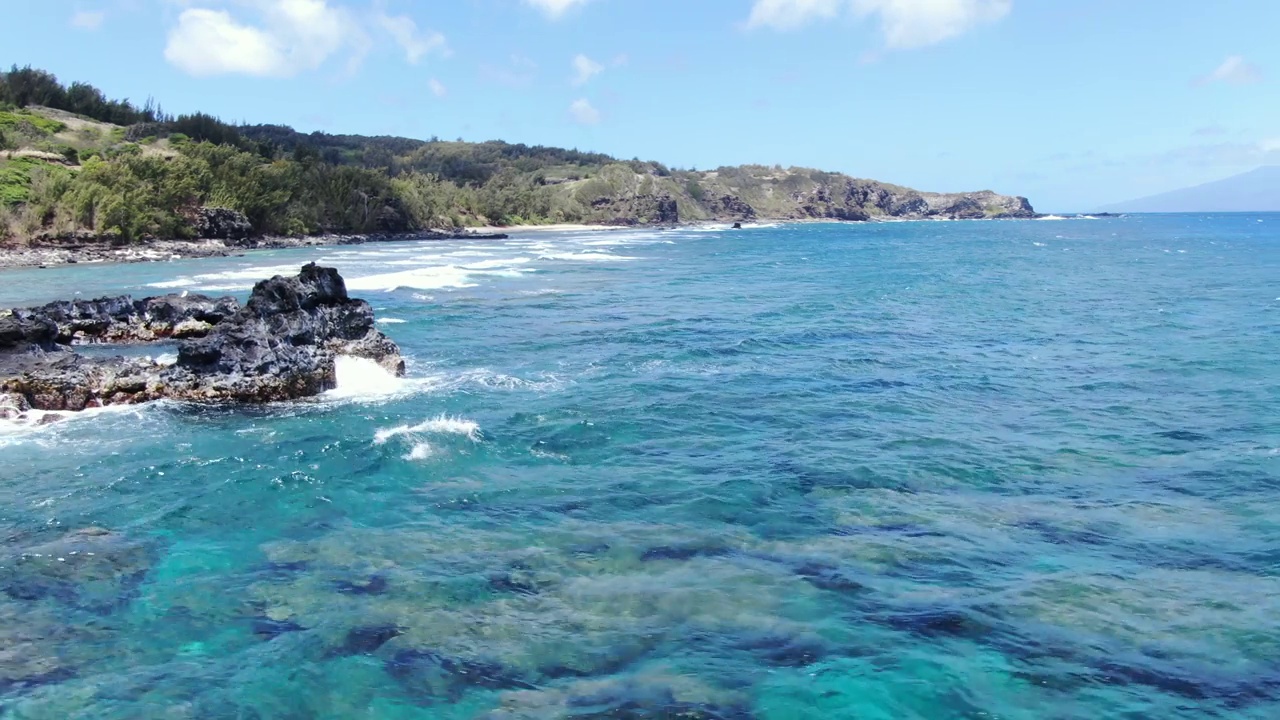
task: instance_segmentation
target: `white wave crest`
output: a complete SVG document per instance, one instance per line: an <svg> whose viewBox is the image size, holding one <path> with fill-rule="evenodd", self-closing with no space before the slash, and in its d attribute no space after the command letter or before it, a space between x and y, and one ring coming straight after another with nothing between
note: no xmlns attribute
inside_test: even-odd
<svg viewBox="0 0 1280 720"><path fill-rule="evenodd" d="M148 408L160 403L152 403L148 405L113 405L101 407L92 407L79 411L59 411L29 410L14 419L0 419L0 447L22 442L31 437L58 430L71 424L111 415L131 414L140 416Z"/></svg>
<svg viewBox="0 0 1280 720"><path fill-rule="evenodd" d="M259 266L191 276L185 276L169 280L149 284L148 287L170 289L183 287L208 291L231 291L251 288L256 282L278 275L293 275L297 273L299 265L285 265Z"/></svg>
<svg viewBox="0 0 1280 720"><path fill-rule="evenodd" d="M392 428L387 428L376 431L374 438L375 444L381 445L396 437L409 435L424 434L448 434L464 436L473 442L481 442L480 428L477 422L465 419L441 415L433 419L428 420L414 426L404 425Z"/></svg>
<svg viewBox="0 0 1280 720"><path fill-rule="evenodd" d="M384 317L376 319L376 323L383 324L403 324L408 321L402 319L391 317Z"/></svg>
<svg viewBox="0 0 1280 720"><path fill-rule="evenodd" d="M346 283L348 290L372 292L391 292L401 288L424 290L434 290L450 288L464 288L475 287L475 283L468 282L470 278L470 272L456 266L448 265L415 269L398 272L378 274L350 279Z"/></svg>
<svg viewBox="0 0 1280 720"><path fill-rule="evenodd" d="M464 269L469 270L504 269L512 269L506 266L524 264L530 262L532 258L526 257L515 257L513 258L504 258L480 261L463 265Z"/></svg>
<svg viewBox="0 0 1280 720"><path fill-rule="evenodd" d="M555 260L579 262L622 262L638 260L640 258L628 256L614 255L609 253L593 252L582 252L578 253L546 253L539 256L539 259L548 260Z"/></svg>

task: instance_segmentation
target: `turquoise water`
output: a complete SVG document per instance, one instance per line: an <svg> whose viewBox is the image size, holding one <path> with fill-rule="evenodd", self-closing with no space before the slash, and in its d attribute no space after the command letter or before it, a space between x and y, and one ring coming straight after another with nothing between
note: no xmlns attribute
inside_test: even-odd
<svg viewBox="0 0 1280 720"><path fill-rule="evenodd" d="M339 266L356 294L370 300L411 361L405 382L345 371L340 389L319 401L252 410L162 405L94 413L51 426L0 430L0 718L886 718L1280 718L1280 215L1052 221L919 223L527 234L505 243L402 243L111 268L78 267L0 273L0 306L111 292L246 292L253 280L315 259ZM94 526L112 535L67 535Z"/></svg>

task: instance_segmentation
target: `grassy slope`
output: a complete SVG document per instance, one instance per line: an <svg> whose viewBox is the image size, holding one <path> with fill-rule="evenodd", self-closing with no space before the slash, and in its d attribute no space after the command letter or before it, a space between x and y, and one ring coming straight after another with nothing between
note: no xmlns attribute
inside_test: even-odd
<svg viewBox="0 0 1280 720"><path fill-rule="evenodd" d="M508 222L650 223L664 218L660 209L674 200L681 221L820 218L863 219L892 215L951 214L951 206L966 194L943 195L917 192L908 188L805 168L746 166L704 171L670 171L655 163L621 162L596 154L493 143L429 142L398 138L367 138L356 136L307 136L285 128L267 127L284 152L300 143L314 143L340 164L389 169L393 174L408 170L432 173L459 186L479 188L497 180L510 182L546 196L545 208L534 216L510 215ZM34 171L76 172L88 157L106 155L126 145L126 128L47 108L32 108L16 112L0 112L0 130L17 149L0 153L0 209L26 200ZM992 194L977 194L968 216L998 217L1017 207L1010 199ZM169 157L178 154L168 139L145 138L136 144L143 154ZM460 204L447 214L463 225L489 224L497 221Z"/></svg>
<svg viewBox="0 0 1280 720"><path fill-rule="evenodd" d="M40 168L78 170L84 160L94 156L100 156L124 145L126 128L86 118L50 108L30 108L20 111L0 111L0 130L16 147L0 152L0 205L20 203L26 200L32 171ZM140 143L143 154L171 156L177 153L166 139Z"/></svg>

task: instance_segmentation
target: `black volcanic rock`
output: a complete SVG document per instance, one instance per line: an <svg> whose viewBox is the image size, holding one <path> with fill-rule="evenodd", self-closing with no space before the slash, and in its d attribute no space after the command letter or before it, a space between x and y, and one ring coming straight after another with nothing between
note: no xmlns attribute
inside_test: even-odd
<svg viewBox="0 0 1280 720"><path fill-rule="evenodd" d="M165 398L193 401L271 402L313 396L336 386L336 360L340 354L368 358L398 376L405 370L397 345L375 328L373 311L367 302L349 297L343 280L336 270L312 264L291 278L279 276L257 283L247 304L238 309L234 300L168 296L132 302L127 297L90 302L82 307L53 303L51 312L17 311L0 319L0 392L16 396L38 410L76 410L108 404L130 404ZM177 363L169 368L144 359L86 358L53 341L67 334L78 337L138 340L145 337L176 337L179 326L194 322L203 324L202 337L179 341ZM156 332L155 327L169 328L167 336Z"/></svg>
<svg viewBox="0 0 1280 720"><path fill-rule="evenodd" d="M0 316L0 352L39 350L52 350L58 335L58 328L54 322L45 317L25 317L11 313Z"/></svg>
<svg viewBox="0 0 1280 720"><path fill-rule="evenodd" d="M253 232L253 227L247 216L243 212L221 207L202 207L197 210L193 225L198 237L210 239L233 240L242 240L250 236Z"/></svg>
<svg viewBox="0 0 1280 720"><path fill-rule="evenodd" d="M19 323L52 324L55 329L54 341L59 344L88 343L139 343L171 338L178 339L203 336L215 325L239 310L239 303L233 298L211 298L201 295L171 295L136 300L127 296L71 301L58 301L39 307L12 310L11 317ZM4 319L0 317L0 347L4 347L3 333Z"/></svg>
<svg viewBox="0 0 1280 720"><path fill-rule="evenodd" d="M724 195L707 202L708 207L717 218L732 219L740 221L748 221L756 219L757 214L754 208L737 196L731 195Z"/></svg>

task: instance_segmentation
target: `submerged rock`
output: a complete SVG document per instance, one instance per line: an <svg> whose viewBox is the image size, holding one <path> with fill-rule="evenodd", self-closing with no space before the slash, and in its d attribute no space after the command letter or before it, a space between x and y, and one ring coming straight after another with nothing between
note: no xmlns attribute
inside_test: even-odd
<svg viewBox="0 0 1280 720"><path fill-rule="evenodd" d="M230 298L215 300L201 296L151 298L135 302L125 298L72 303L53 303L42 308L15 311L0 319L0 391L24 398L36 410L75 410L96 406L145 402L164 398L192 401L272 402L317 395L336 386L336 358L343 354L371 359L393 374L403 375L404 362L395 343L375 328L373 310L366 301L350 298L339 272L311 263L294 278L278 276L258 283L244 308ZM177 363L166 367L147 360L119 358L87 358L70 351L65 341L139 342L160 338L192 338L179 341Z"/></svg>
<svg viewBox="0 0 1280 720"><path fill-rule="evenodd" d="M27 548L1 563L8 568L0 584L0 591L16 600L32 601L49 599L76 608L102 614L110 612L130 602L148 572L157 560L158 550L153 544L98 527L89 527L69 534L57 540Z"/></svg>
<svg viewBox="0 0 1280 720"><path fill-rule="evenodd" d="M628 720L752 720L754 716L748 707L746 699L734 693L703 684L695 678L660 674L641 674L604 679L581 681L558 687L545 687L507 692L502 696L499 708L483 716L487 720L554 720L558 718Z"/></svg>

